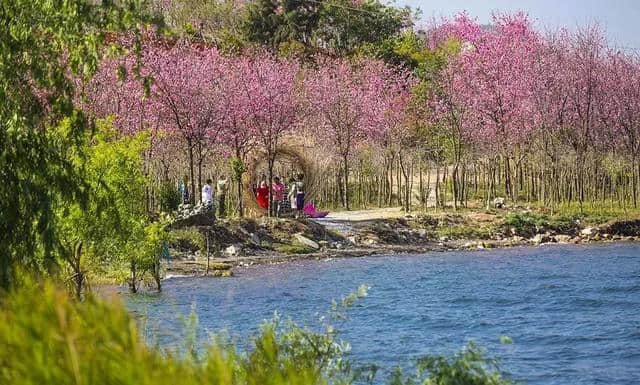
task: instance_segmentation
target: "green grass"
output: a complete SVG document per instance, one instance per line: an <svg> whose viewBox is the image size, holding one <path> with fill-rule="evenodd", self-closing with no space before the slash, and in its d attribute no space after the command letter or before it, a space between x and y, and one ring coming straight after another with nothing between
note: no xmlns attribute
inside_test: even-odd
<svg viewBox="0 0 640 385"><path fill-rule="evenodd" d="M197 228L193 227L183 229L173 230L169 232L169 242L174 248L178 248L184 250L194 251L199 250L204 250L206 247L206 242L205 238L202 234Z"/></svg>
<svg viewBox="0 0 640 385"><path fill-rule="evenodd" d="M541 232L551 231L564 234L576 231L578 225L574 216L562 215L557 215L551 216L534 212L516 212L514 213L509 213L505 216L501 225L503 231L526 237L529 237Z"/></svg>
<svg viewBox="0 0 640 385"><path fill-rule="evenodd" d="M630 206L626 208L620 208L617 204L613 205L602 202L597 204L587 203L583 204L582 209L578 203L568 204L564 204L555 206L553 212L554 216L577 219L584 223L596 225L602 224L614 220L635 219L640 218L640 209L635 209ZM545 207L544 211L551 211Z"/></svg>
<svg viewBox="0 0 640 385"><path fill-rule="evenodd" d="M495 226L491 225L465 224L459 224L461 225L456 225L437 227L436 234L440 237L446 237L454 239L491 239L496 232Z"/></svg>

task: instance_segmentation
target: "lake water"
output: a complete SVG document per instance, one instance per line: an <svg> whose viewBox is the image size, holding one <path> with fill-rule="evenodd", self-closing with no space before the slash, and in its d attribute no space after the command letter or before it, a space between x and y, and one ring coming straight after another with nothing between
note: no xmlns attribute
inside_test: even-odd
<svg viewBox="0 0 640 385"><path fill-rule="evenodd" d="M313 323L316 313L328 309L331 299L338 299L364 283L372 287L368 296L349 312L349 318L341 327L345 332L342 337L352 344L351 360L359 364L376 363L384 369L377 376L381 382L390 368L406 365L412 361L428 354L441 353L449 355L458 351L471 339L487 348L490 355L499 359L503 370L515 380L531 384L640 384L640 244L621 243L615 244L522 248L476 252L456 252L299 262L282 265L248 267L237 271L236 277L227 279L177 278L164 281L164 291L160 294L125 296L127 305L134 313L146 318L146 331L163 347L178 343L183 325L178 314L189 314L193 307L197 313L202 336L225 329L239 341L246 341L264 319L270 319L276 310L285 318L290 317L300 323ZM514 344L504 346L499 340L502 335L510 336Z"/></svg>

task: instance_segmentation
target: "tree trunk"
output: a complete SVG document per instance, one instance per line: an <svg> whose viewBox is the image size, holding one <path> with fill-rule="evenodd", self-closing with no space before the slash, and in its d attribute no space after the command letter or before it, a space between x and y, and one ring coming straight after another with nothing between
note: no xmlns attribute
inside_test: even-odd
<svg viewBox="0 0 640 385"><path fill-rule="evenodd" d="M348 211L350 210L349 199L348 174L349 176L348 161L348 154L344 154L343 156L344 176L344 201L346 210Z"/></svg>
<svg viewBox="0 0 640 385"><path fill-rule="evenodd" d="M130 291L133 293L137 293L138 289L137 288L137 265L135 261L131 261L130 264L130 272L131 274L129 282Z"/></svg>
<svg viewBox="0 0 640 385"><path fill-rule="evenodd" d="M80 300L82 296L82 292L84 280L84 273L81 266L81 261L83 242L79 241L75 248L74 252L73 261L74 278L75 294L77 299Z"/></svg>
<svg viewBox="0 0 640 385"><path fill-rule="evenodd" d="M188 137L187 141L189 162L191 189L189 196L189 201L192 205L195 204L195 178L194 163L193 144L192 139Z"/></svg>

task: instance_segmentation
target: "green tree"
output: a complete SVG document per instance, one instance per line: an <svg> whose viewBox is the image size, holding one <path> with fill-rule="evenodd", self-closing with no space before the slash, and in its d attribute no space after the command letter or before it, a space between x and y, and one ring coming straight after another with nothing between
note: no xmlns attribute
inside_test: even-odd
<svg viewBox="0 0 640 385"><path fill-rule="evenodd" d="M169 236L165 227L165 223L161 222L155 222L148 225L144 229L144 236L142 245L138 250L136 260L144 274L146 272L150 273L156 284L157 290L161 291L161 258L169 240ZM137 290L135 281L130 286L133 290Z"/></svg>
<svg viewBox="0 0 640 385"><path fill-rule="evenodd" d="M351 0L326 0L323 4L319 29L316 33L318 44L333 53L339 55L351 55L363 46L371 44L378 44L400 34L412 25L413 13L409 7L402 8L386 5L377 0L368 0L357 3Z"/></svg>
<svg viewBox="0 0 640 385"><path fill-rule="evenodd" d="M131 255L140 255L146 260L147 249L138 245L146 246L144 230L145 221L144 200L144 189L146 182L142 166L142 154L148 144L148 136L143 134L132 137L118 135L109 122L100 121L95 134L85 133L86 144L79 148L73 160L78 175L88 188L84 202L68 202L64 199L58 199L56 203L58 246L57 250L61 260L66 263L76 296L81 296L89 268L99 268L102 262L117 262L119 257L129 259Z"/></svg>
<svg viewBox="0 0 640 385"><path fill-rule="evenodd" d="M80 142L89 125L85 115L76 108L76 81L87 79L97 68L105 42L105 36L110 31L128 29L136 22L136 6L130 2L118 7L110 1L103 1L96 5L80 0L0 0L0 116L0 221L0 287L7 288L11 286L18 265L33 269L45 268L51 270L55 265L52 251L56 243L55 220L53 203L58 196L71 202L82 202L86 197L87 185L77 173L72 161L67 156L69 151ZM65 121L64 138L50 132Z"/></svg>
<svg viewBox="0 0 640 385"><path fill-rule="evenodd" d="M350 55L366 44L376 44L400 33L412 23L412 11L408 8L400 8L386 5L377 0L358 2L351 0L320 0L316 1L300 0L258 0L247 5L245 32L248 41L265 45L277 52L286 52L299 51L303 54L309 56L319 51L337 55ZM303 49L296 49L299 45Z"/></svg>
<svg viewBox="0 0 640 385"><path fill-rule="evenodd" d="M269 0L257 0L247 6L247 16L245 24L245 33L249 41L267 45L275 51L279 51L284 47L291 46L291 42L297 42L303 45L305 51L309 51L313 46L313 35L318 26L322 1L292 0L275 1Z"/></svg>

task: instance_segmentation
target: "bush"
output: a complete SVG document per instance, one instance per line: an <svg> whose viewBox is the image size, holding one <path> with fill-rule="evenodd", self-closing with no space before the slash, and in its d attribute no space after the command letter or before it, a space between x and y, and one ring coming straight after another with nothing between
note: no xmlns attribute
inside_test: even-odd
<svg viewBox="0 0 640 385"><path fill-rule="evenodd" d="M510 231L515 235L526 237L530 237L535 235L542 229L548 226L548 217L540 214L527 212L523 213L511 213L507 214L502 224L505 231Z"/></svg>
<svg viewBox="0 0 640 385"><path fill-rule="evenodd" d="M577 226L574 217L568 216L559 216L549 217L545 215L528 212L523 213L511 213L506 216L502 224L503 229L524 237L531 237L538 233L546 231L551 231L564 234L576 232Z"/></svg>
<svg viewBox="0 0 640 385"><path fill-rule="evenodd" d="M181 251L192 252L206 249L206 240L203 234L195 227L190 227L171 231L168 235L170 246Z"/></svg>
<svg viewBox="0 0 640 385"><path fill-rule="evenodd" d="M467 225L463 224L461 225L454 225L443 227L438 227L436 232L439 237L448 237L454 239L478 239L487 240L492 238L495 233L495 228L491 225Z"/></svg>
<svg viewBox="0 0 640 385"><path fill-rule="evenodd" d="M161 184L159 194L160 192L160 203L161 211L170 213L176 211L181 202L181 197L179 192L176 188L171 182L168 181Z"/></svg>
<svg viewBox="0 0 640 385"><path fill-rule="evenodd" d="M265 324L254 342L254 350L242 356L227 344L212 342L203 357L198 357L194 349L188 354L166 354L145 344L133 321L125 309L117 303L107 303L90 296L84 303L71 300L66 292L46 283L46 285L13 292L0 309L0 383L16 385L27 384L137 384L169 385L214 384L262 384L266 385L289 384L326 384L327 380L325 361L319 357L327 353L328 361L334 362L336 349L317 353L304 343L313 333L291 326L296 332L280 333L276 321ZM326 334L326 338L313 341L333 346L334 341Z"/></svg>
<svg viewBox="0 0 640 385"><path fill-rule="evenodd" d="M508 385L513 383L509 380L502 377L496 361L486 358L483 349L470 342L461 352L452 358L448 358L443 356L434 356L420 359L418 363L418 371L416 375L403 378L401 371L397 369L392 380L392 385L410 385L421 384L456 385L460 384L471 385Z"/></svg>

